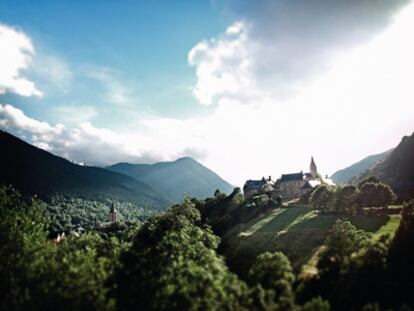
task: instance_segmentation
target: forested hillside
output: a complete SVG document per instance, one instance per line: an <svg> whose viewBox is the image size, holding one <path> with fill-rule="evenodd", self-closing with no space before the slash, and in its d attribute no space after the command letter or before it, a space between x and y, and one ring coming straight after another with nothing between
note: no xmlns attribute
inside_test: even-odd
<svg viewBox="0 0 414 311"><path fill-rule="evenodd" d="M385 159L393 150L389 150L382 153L369 156L345 168L338 171L331 175L331 179L337 184L344 184L351 183L353 179L357 177L363 173L367 170L371 168L377 163Z"/></svg>
<svg viewBox="0 0 414 311"><path fill-rule="evenodd" d="M405 136L396 148L391 153L388 157L363 173L357 178L355 182L359 182L369 177L374 177L390 185L396 193L401 201L409 199L414 197L414 133L410 136Z"/></svg>
<svg viewBox="0 0 414 311"><path fill-rule="evenodd" d="M44 200L49 201L55 196L80 198L90 200L103 200L107 199L133 203L149 209L161 209L169 206L169 201L149 185L125 175L100 168L80 166L29 144L4 131L0 131L0 184L12 185L24 194L31 195L36 195Z"/></svg>
<svg viewBox="0 0 414 311"><path fill-rule="evenodd" d="M381 215L382 208L377 207L361 210L352 219L351 210L332 208L341 196L337 191L332 193L336 199L328 203L330 212L321 208L316 197L307 208L280 206L261 197L246 201L238 190L227 196L216 192L216 197L204 200L188 199L160 215L152 216L143 223L124 224L116 222L108 227L95 229L82 234L70 234L60 239L48 239L48 220L44 215L44 205L36 199L29 203L11 188L0 187L0 299L0 310L136 310L137 306L142 310L166 311L175 310L266 310L279 311L380 310L409 311L414 304L412 293L414 270L412 264L414 257L411 245L414 238L414 200L404 205L400 224ZM234 227L242 239L268 232L270 236L251 241L251 249L261 249L259 253L250 254L246 263L247 253L239 253L238 261L228 255L223 249L229 241L220 244L220 238L213 233L209 225L213 225L214 230L229 233ZM290 258L317 245L321 246L310 262L314 270L306 274L292 266ZM302 233L290 235L288 248L277 247L278 239L289 236L290 232ZM307 222L313 222L313 228Z"/></svg>

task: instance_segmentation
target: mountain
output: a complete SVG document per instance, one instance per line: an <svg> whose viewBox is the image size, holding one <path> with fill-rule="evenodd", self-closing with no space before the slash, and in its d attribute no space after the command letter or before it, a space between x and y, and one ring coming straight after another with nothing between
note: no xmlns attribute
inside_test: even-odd
<svg viewBox="0 0 414 311"><path fill-rule="evenodd" d="M331 178L336 184L342 184L351 183L353 178L357 177L367 170L372 167L377 163L385 159L393 150L389 150L382 153L369 156L365 158L360 161L355 163L350 166L343 169L339 170L332 175Z"/></svg>
<svg viewBox="0 0 414 311"><path fill-rule="evenodd" d="M164 162L153 164L135 164L121 163L108 167L108 169L125 174L142 181L148 184L159 191L168 199L174 202L178 202L182 201L183 195L187 194L192 197L203 198L212 196L216 189L220 189L220 191L228 193L233 190L233 186L224 180L215 173L193 159L188 157L184 157L172 162Z"/></svg>
<svg viewBox="0 0 414 311"><path fill-rule="evenodd" d="M30 195L36 195L47 201L55 195L64 195L88 199L109 199L132 202L142 207L158 209L167 207L170 203L159 193L150 186L141 181L136 180L128 176L101 168L81 166L75 164L29 144L6 132L0 130L0 184L10 184L23 193Z"/></svg>
<svg viewBox="0 0 414 311"><path fill-rule="evenodd" d="M378 163L360 175L356 180L356 183L366 178L373 176L390 185L396 193L400 200L406 200L414 197L414 133L410 136L405 136L397 147L382 161Z"/></svg>

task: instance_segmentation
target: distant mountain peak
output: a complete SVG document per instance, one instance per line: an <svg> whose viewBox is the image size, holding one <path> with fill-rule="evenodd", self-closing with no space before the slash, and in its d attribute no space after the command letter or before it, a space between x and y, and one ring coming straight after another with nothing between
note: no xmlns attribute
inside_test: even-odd
<svg viewBox="0 0 414 311"><path fill-rule="evenodd" d="M174 202L182 202L183 196L187 195L192 197L203 198L213 196L215 190L218 189L223 192L230 193L234 187L224 180L218 175L191 157L183 157L174 161L154 163L155 164L127 164L119 163L108 167L108 169L122 173L149 184L160 192L168 199Z"/></svg>
<svg viewBox="0 0 414 311"><path fill-rule="evenodd" d="M188 161L197 162L196 160L188 156L184 156L186 157L181 157L176 160L175 162L182 161Z"/></svg>
<svg viewBox="0 0 414 311"><path fill-rule="evenodd" d="M110 199L133 202L140 206L147 208L163 208L168 206L169 202L163 196L150 186L142 181L138 181L128 176L101 168L77 165L63 158L54 155L44 150L30 144L4 131L0 131L0 178L0 184L11 184L25 194L32 195L36 194L41 198L46 200L56 195L66 195L88 199Z"/></svg>

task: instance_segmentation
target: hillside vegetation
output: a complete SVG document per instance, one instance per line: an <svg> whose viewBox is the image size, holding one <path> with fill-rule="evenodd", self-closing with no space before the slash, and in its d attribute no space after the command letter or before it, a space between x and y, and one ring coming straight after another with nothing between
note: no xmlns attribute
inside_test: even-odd
<svg viewBox="0 0 414 311"><path fill-rule="evenodd" d="M338 220L348 221L358 229L371 234L372 239L377 239L384 234L393 235L399 224L400 219L399 210L384 210L383 204L387 204L387 201L380 202L377 198L384 191L391 191L387 186L380 183L376 184L368 181L361 184L359 189L353 186L349 186L331 189L324 186L315 189L310 195L308 204L281 205L264 194L245 199L242 193L237 188L229 197L219 193L215 198L199 203L199 207L205 220L222 239L220 250L226 257L230 267L240 275L245 275L257 256L267 251L274 252L279 251L284 253L291 261L297 272L314 257L323 245L332 228ZM359 207L360 203L368 207Z"/></svg>
<svg viewBox="0 0 414 311"><path fill-rule="evenodd" d="M410 136L405 136L399 144L384 161L380 162L359 176L356 181L357 182L372 176L390 185L401 201L407 200L410 198L414 197L414 133Z"/></svg>
<svg viewBox="0 0 414 311"><path fill-rule="evenodd" d="M337 171L331 175L331 179L337 184L344 184L351 183L353 179L357 177L363 173L367 170L371 168L376 164L384 160L393 150L389 150L382 153L369 156L343 169Z"/></svg>
<svg viewBox="0 0 414 311"><path fill-rule="evenodd" d="M229 231L224 237L225 246L223 250L231 266L237 267L241 273L250 266L256 257L260 254L267 251L275 252L280 251L287 255L296 269L300 270L319 250L337 220L348 220L357 228L373 234L373 238L377 238L383 234L389 234L393 235L399 224L400 220L400 215L341 216L335 215L321 215L308 207L299 206L293 207L271 209L246 223L241 225L237 229Z"/></svg>
<svg viewBox="0 0 414 311"><path fill-rule="evenodd" d="M29 144L4 131L0 131L0 184L12 185L26 195L36 195L44 200L49 201L56 196L61 197L80 198L93 201L108 200L113 200L125 202L131 202L141 207L158 210L165 208L169 205L169 201L149 185L125 175L100 168L92 167L86 167L74 164L64 159Z"/></svg>
<svg viewBox="0 0 414 311"><path fill-rule="evenodd" d="M109 226L88 230L82 234L69 232L63 239L48 239L48 215L43 204L36 199L28 202L10 187L0 187L0 310L136 310L137 306L142 310L197 310L326 311L409 310L414 304L412 293L414 275L412 242L414 237L414 200L405 203L403 208L394 206L389 211L375 206L360 210L357 216L351 209L315 211L315 191L310 197L310 206L284 206L274 202L264 194L246 200L238 188L228 195L216 192L215 197L204 200L188 199L158 215L154 215L140 223L124 223L114 222ZM249 249L249 253L239 252L236 259L230 251ZM331 193L337 199L343 199L342 190ZM298 264L305 261L306 271L298 269ZM232 247L227 247L233 237L238 239ZM222 234L222 243L211 229ZM402 210L402 216L392 214ZM296 268L292 267L290 256Z"/></svg>

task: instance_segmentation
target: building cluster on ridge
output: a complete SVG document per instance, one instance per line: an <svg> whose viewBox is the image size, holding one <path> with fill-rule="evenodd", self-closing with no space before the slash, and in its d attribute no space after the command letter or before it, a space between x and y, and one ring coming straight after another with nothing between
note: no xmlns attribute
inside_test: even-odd
<svg viewBox="0 0 414 311"><path fill-rule="evenodd" d="M243 190L246 197L251 197L258 194L267 194L274 199L292 200L298 198L312 190L320 184L334 184L327 176L324 178L319 174L313 157L311 157L310 172L306 173L301 172L289 174L282 174L280 178L275 181L273 181L271 177L267 178L264 177L259 180L247 180L244 185Z"/></svg>

